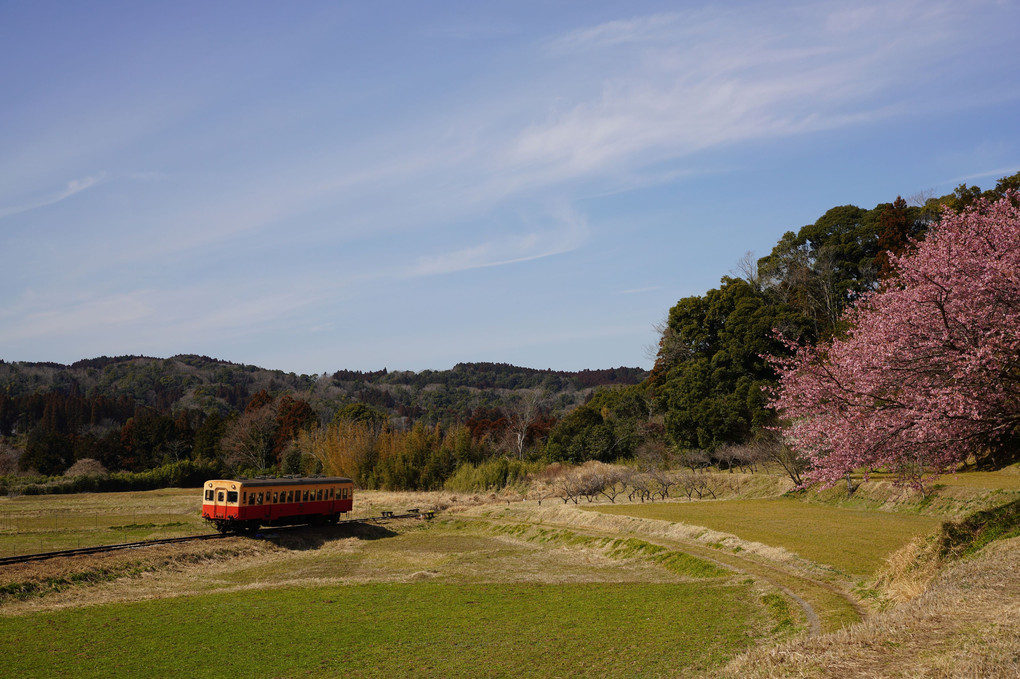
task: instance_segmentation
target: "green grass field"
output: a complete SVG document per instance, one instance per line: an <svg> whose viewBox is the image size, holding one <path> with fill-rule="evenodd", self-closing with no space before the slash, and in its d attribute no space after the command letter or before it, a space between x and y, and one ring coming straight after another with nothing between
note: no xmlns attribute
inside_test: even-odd
<svg viewBox="0 0 1020 679"><path fill-rule="evenodd" d="M539 584L455 585L419 583L273 589L102 606L0 619L0 636L6 648L19 650L4 659L5 677L99 677L122 676L366 677L431 676L454 677L534 677L671 676L681 669L707 669L755 642L748 634L749 624L767 622L762 606L756 606L748 585L647 584L639 583L543 585Z"/></svg>
<svg viewBox="0 0 1020 679"><path fill-rule="evenodd" d="M637 505L601 505L591 509L605 513L687 523L733 534L743 539L782 547L812 561L828 565L853 576L873 575L890 554L914 537L934 530L941 522L940 518L915 514L845 509L782 497L780 498L680 503L649 503Z"/></svg>

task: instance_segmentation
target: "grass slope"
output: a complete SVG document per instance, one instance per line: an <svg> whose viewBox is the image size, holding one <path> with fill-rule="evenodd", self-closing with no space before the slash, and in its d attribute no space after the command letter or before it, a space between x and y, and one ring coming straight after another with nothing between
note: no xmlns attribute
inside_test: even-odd
<svg viewBox="0 0 1020 679"><path fill-rule="evenodd" d="M678 522L701 526L732 534L743 539L782 547L812 561L829 565L852 576L868 576L874 574L890 554L916 536L934 530L940 523L940 518L914 514L855 510L803 502L793 498L780 498L681 503L597 506L597 511L613 514Z"/></svg>

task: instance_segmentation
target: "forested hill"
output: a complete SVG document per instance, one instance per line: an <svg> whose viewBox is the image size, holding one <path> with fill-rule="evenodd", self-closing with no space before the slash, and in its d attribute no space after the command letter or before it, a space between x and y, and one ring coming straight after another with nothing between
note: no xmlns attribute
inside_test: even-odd
<svg viewBox="0 0 1020 679"><path fill-rule="evenodd" d="M469 416L476 405L497 406L511 391L540 389L569 406L580 395L600 386L637 384L648 376L646 370L624 367L576 372L532 369L497 363L460 363L450 370L400 371L338 371L330 375L301 375L194 355L179 355L164 359L141 356L102 357L78 361L68 366L56 363L0 362L0 424L10 417L11 399L45 395L49 392L88 399L129 400L132 406L144 406L168 412L192 408L224 415L244 409L253 395L262 390L274 396L287 391L327 410L355 400L383 407L398 416L412 416L438 422Z"/></svg>
<svg viewBox="0 0 1020 679"><path fill-rule="evenodd" d="M541 388L552 391L566 391L603 386L637 384L648 375L643 369L622 367L600 370L586 370L572 372L524 368L502 363L458 363L452 370L442 371L425 370L420 372L407 371L390 373L385 370L365 373L345 370L334 373L333 378L340 381L358 381L377 384L399 384L422 388L429 385L438 384L448 387L465 387L477 389L504 389Z"/></svg>

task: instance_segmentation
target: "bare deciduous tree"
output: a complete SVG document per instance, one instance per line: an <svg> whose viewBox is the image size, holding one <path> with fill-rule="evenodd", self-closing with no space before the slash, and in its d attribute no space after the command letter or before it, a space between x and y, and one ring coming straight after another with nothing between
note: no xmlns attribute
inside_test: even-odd
<svg viewBox="0 0 1020 679"><path fill-rule="evenodd" d="M602 488L599 492L612 503L615 503L615 498L622 494L626 490L630 475L630 471L619 467L609 467L603 478Z"/></svg>
<svg viewBox="0 0 1020 679"><path fill-rule="evenodd" d="M21 455L21 451L0 440L0 475L12 475L16 473L18 466L18 461Z"/></svg>
<svg viewBox="0 0 1020 679"><path fill-rule="evenodd" d="M529 430L541 415L541 409L544 398L543 392L536 390L530 390L523 393L520 398L506 408L509 423L507 427L507 434L510 448L517 459L523 459L525 447Z"/></svg>
<svg viewBox="0 0 1020 679"><path fill-rule="evenodd" d="M628 495L628 500L633 501L635 497L638 497L642 503L646 501L654 501L650 478L646 473L636 473L631 477L630 482L631 491Z"/></svg>
<svg viewBox="0 0 1020 679"><path fill-rule="evenodd" d="M795 485L800 486L804 483L802 476L808 466L808 460L802 455L785 444L779 435L774 435L761 442L762 448L767 459L780 465L791 479Z"/></svg>
<svg viewBox="0 0 1020 679"><path fill-rule="evenodd" d="M684 491L688 499L694 499L694 494L699 499L703 499L706 494L710 495L713 499L717 497L713 484L712 476L703 472L687 470L685 469L679 473L677 479L680 486Z"/></svg>
<svg viewBox="0 0 1020 679"><path fill-rule="evenodd" d="M744 254L738 261L735 267L735 272L749 284L755 291L760 293L763 287L762 278L758 271L757 259L752 251L748 250Z"/></svg>
<svg viewBox="0 0 1020 679"><path fill-rule="evenodd" d="M558 496L562 499L565 504L572 500L577 505L581 494L581 489L577 479L573 474L565 474L557 480L556 487Z"/></svg>
<svg viewBox="0 0 1020 679"><path fill-rule="evenodd" d="M277 424L276 414L270 405L246 412L230 425L223 439L223 447L227 454L226 461L233 466L248 468L260 472L267 470L273 463L272 453Z"/></svg>
<svg viewBox="0 0 1020 679"><path fill-rule="evenodd" d="M668 469L656 468L649 471L648 475L654 484L655 491L663 500L669 497L670 489L677 484L677 480L673 473Z"/></svg>

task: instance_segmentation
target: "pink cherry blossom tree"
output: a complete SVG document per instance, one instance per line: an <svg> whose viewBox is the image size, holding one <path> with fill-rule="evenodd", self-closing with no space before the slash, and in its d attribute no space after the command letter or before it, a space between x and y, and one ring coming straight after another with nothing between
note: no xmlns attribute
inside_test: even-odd
<svg viewBox="0 0 1020 679"><path fill-rule="evenodd" d="M980 201L961 214L946 212L927 239L902 256L889 255L895 274L882 289L865 296L843 316L851 329L843 336L817 346L788 345L796 352L791 358L771 358L780 378L770 403L780 414L787 443L810 460L808 479L831 487L854 470L884 468L895 472L899 480L922 490L930 480L950 470L971 455L1001 463L1017 459L1020 434L1020 211L1017 207L1020 194L1013 191L997 202Z"/></svg>

